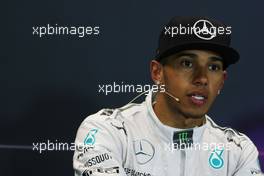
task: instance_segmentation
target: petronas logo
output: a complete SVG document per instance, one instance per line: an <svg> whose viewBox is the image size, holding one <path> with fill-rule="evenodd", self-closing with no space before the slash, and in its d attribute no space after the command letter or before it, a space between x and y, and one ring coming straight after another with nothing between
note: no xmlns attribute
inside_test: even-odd
<svg viewBox="0 0 264 176"><path fill-rule="evenodd" d="M209 158L209 162L210 166L214 168L215 169L219 169L223 167L224 163L223 157L222 155L224 151L224 149L220 150L221 149L215 149L211 154Z"/></svg>
<svg viewBox="0 0 264 176"><path fill-rule="evenodd" d="M94 144L96 140L95 135L98 131L98 129L93 129L89 131L84 141L84 144L87 145L94 145Z"/></svg>

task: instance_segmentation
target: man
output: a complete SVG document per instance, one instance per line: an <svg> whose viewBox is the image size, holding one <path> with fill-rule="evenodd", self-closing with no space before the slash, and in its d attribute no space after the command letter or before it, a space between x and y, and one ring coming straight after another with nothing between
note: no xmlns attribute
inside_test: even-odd
<svg viewBox="0 0 264 176"><path fill-rule="evenodd" d="M226 68L239 60L239 54L229 46L231 38L231 28L215 20L198 17L174 17L162 30L159 40L159 44L155 59L151 61L151 72L152 80L160 87L158 91L150 91L143 103L139 104L130 103L122 108L114 109L104 109L86 118L79 128L76 139L77 149L74 154L73 165L76 176L100 175L159 176L238 176L261 175L260 167L258 161L258 152L255 146L248 137L230 128L219 127L206 114L223 87L227 75Z"/></svg>

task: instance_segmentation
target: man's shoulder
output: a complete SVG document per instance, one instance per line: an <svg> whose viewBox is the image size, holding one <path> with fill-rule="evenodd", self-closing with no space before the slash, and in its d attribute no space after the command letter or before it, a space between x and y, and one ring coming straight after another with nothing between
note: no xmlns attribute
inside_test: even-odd
<svg viewBox="0 0 264 176"><path fill-rule="evenodd" d="M240 150L240 149L242 150L249 145L250 145L254 146L253 142L250 139L246 134L242 133L235 129L230 127L225 127L217 125L212 119L208 117L207 119L208 121L210 134L214 136L214 137L218 139L222 142L231 144L232 148L236 148Z"/></svg>
<svg viewBox="0 0 264 176"><path fill-rule="evenodd" d="M143 103L139 104L134 103L130 103L120 108L108 109L110 108L104 108L93 114L92 114L85 118L83 122L82 123L83 125L89 123L103 124L120 123L125 123L123 122L127 119L133 119L134 115L140 113L144 112L144 105Z"/></svg>

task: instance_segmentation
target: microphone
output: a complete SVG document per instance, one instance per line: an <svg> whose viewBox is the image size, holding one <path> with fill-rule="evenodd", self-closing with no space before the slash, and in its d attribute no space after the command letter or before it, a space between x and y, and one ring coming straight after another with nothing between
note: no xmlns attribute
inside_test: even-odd
<svg viewBox="0 0 264 176"><path fill-rule="evenodd" d="M179 98L178 98L174 96L170 93L166 91L164 91L165 94L172 98L177 102L179 103L180 102Z"/></svg>
<svg viewBox="0 0 264 176"><path fill-rule="evenodd" d="M173 98L178 104L180 101L180 99L176 97L167 91L166 90L165 88L164 91L160 91L158 92L164 93L170 97ZM159 84L160 86L160 81L157 81L156 83L159 87L160 88L160 87ZM166 87L165 84L164 86ZM160 89L159 89L159 90L160 90Z"/></svg>

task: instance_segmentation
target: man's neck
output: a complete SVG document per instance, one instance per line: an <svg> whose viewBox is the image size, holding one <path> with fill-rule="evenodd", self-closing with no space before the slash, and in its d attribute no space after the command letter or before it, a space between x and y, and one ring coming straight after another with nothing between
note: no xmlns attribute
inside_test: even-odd
<svg viewBox="0 0 264 176"><path fill-rule="evenodd" d="M164 97L160 96L158 96L156 100L156 102L153 106L154 111L160 121L164 124L171 127L183 129L192 128L203 125L204 121L205 121L205 117L197 118L186 117L178 111L176 111L167 105L165 101L166 101Z"/></svg>

